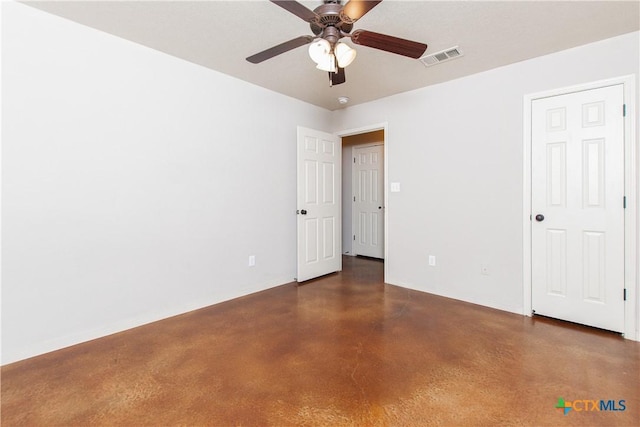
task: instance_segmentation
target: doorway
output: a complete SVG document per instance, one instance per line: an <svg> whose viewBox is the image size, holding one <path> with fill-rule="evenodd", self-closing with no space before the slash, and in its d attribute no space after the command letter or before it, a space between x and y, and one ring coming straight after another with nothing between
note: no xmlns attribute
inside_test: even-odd
<svg viewBox="0 0 640 427"><path fill-rule="evenodd" d="M353 230L351 218L352 208L352 156L345 157L341 138L354 137L346 142L353 146L368 144L373 140L384 145L383 176L380 185L382 191L386 185L386 146L383 139L388 125L384 124L342 132L334 134L298 126L297 147L297 281L301 282L340 270L342 266L342 254L352 255L352 238L347 239L346 249L342 249L345 234L350 236ZM383 219L384 228L378 234L387 241L386 219ZM379 205L381 210L386 206L387 198L385 193L379 197L385 204ZM349 179L343 179L344 170L348 170ZM387 256L386 245L383 244L383 258ZM342 232L343 227L350 229L346 234ZM347 216L341 209L346 206Z"/></svg>
<svg viewBox="0 0 640 427"><path fill-rule="evenodd" d="M342 191L343 197L342 230L343 254L350 256L358 255L381 259L385 258L385 213L386 209L385 200L385 164L384 147L385 137L384 128L342 136L343 158L343 175Z"/></svg>

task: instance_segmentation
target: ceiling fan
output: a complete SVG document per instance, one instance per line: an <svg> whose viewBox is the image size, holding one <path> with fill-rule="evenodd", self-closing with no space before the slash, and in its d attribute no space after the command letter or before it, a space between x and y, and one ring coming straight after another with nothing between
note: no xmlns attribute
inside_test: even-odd
<svg viewBox="0 0 640 427"><path fill-rule="evenodd" d="M344 68L352 62L356 55L355 50L339 40L347 36L355 44L382 50L416 59L421 57L427 48L426 44L365 30L359 29L351 33L354 23L383 0L350 0L343 6L341 0L324 0L323 4L319 6L312 11L297 1L289 0L269 0L272 2L309 23L311 30L315 36L308 35L300 36L270 48L246 58L249 62L256 64L301 46L309 44L309 53L311 57L317 64L316 68L329 72L329 85L336 85L346 82Z"/></svg>

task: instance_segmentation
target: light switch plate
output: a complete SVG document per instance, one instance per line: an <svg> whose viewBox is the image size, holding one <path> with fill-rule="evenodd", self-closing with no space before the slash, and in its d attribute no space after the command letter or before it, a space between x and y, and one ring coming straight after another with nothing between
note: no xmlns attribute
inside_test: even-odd
<svg viewBox="0 0 640 427"><path fill-rule="evenodd" d="M390 185L390 191L393 192L400 192L400 183L398 182L392 182Z"/></svg>

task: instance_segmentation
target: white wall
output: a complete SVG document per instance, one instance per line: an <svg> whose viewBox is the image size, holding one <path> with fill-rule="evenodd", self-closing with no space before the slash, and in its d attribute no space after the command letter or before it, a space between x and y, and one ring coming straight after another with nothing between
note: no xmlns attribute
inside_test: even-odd
<svg viewBox="0 0 640 427"><path fill-rule="evenodd" d="M389 236L385 270L389 282L516 312L522 312L522 99L524 94L638 72L638 32L332 113L16 3L2 2L2 363L7 363L293 280L295 273L295 126L341 131L387 122L388 181L402 183L401 193L390 193L387 208ZM491 276L480 276L480 264L489 263ZM427 255L437 255L438 266L427 267ZM248 255L257 255L257 267L247 268Z"/></svg>
<svg viewBox="0 0 640 427"><path fill-rule="evenodd" d="M621 36L452 81L334 112L333 131L364 127L372 123L388 122L388 131L385 137L388 153L388 182L401 182L401 193L390 193L387 206L388 226L388 255L385 266L386 280L391 283L518 313L523 313L522 263L523 135L523 98L525 94L630 74L639 74L639 32ZM437 264L434 268L427 265L428 255L436 255ZM490 275L481 275L481 264L488 264ZM455 66L454 62L440 66Z"/></svg>
<svg viewBox="0 0 640 427"><path fill-rule="evenodd" d="M2 215L2 363L7 363L287 282L295 278L295 142L297 125L328 130L330 112L17 3L3 2ZM248 255L256 255L257 266L247 267Z"/></svg>

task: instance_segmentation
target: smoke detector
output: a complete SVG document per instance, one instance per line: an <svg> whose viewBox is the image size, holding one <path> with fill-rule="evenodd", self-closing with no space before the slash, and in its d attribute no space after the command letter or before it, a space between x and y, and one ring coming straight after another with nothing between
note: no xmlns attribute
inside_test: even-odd
<svg viewBox="0 0 640 427"><path fill-rule="evenodd" d="M338 102L342 105L347 104L349 102L349 98L345 96L342 96L338 97Z"/></svg>
<svg viewBox="0 0 640 427"><path fill-rule="evenodd" d="M424 64L424 65L428 67L457 58L463 56L463 54L457 46L454 47L443 50L432 54L426 55L418 59Z"/></svg>

